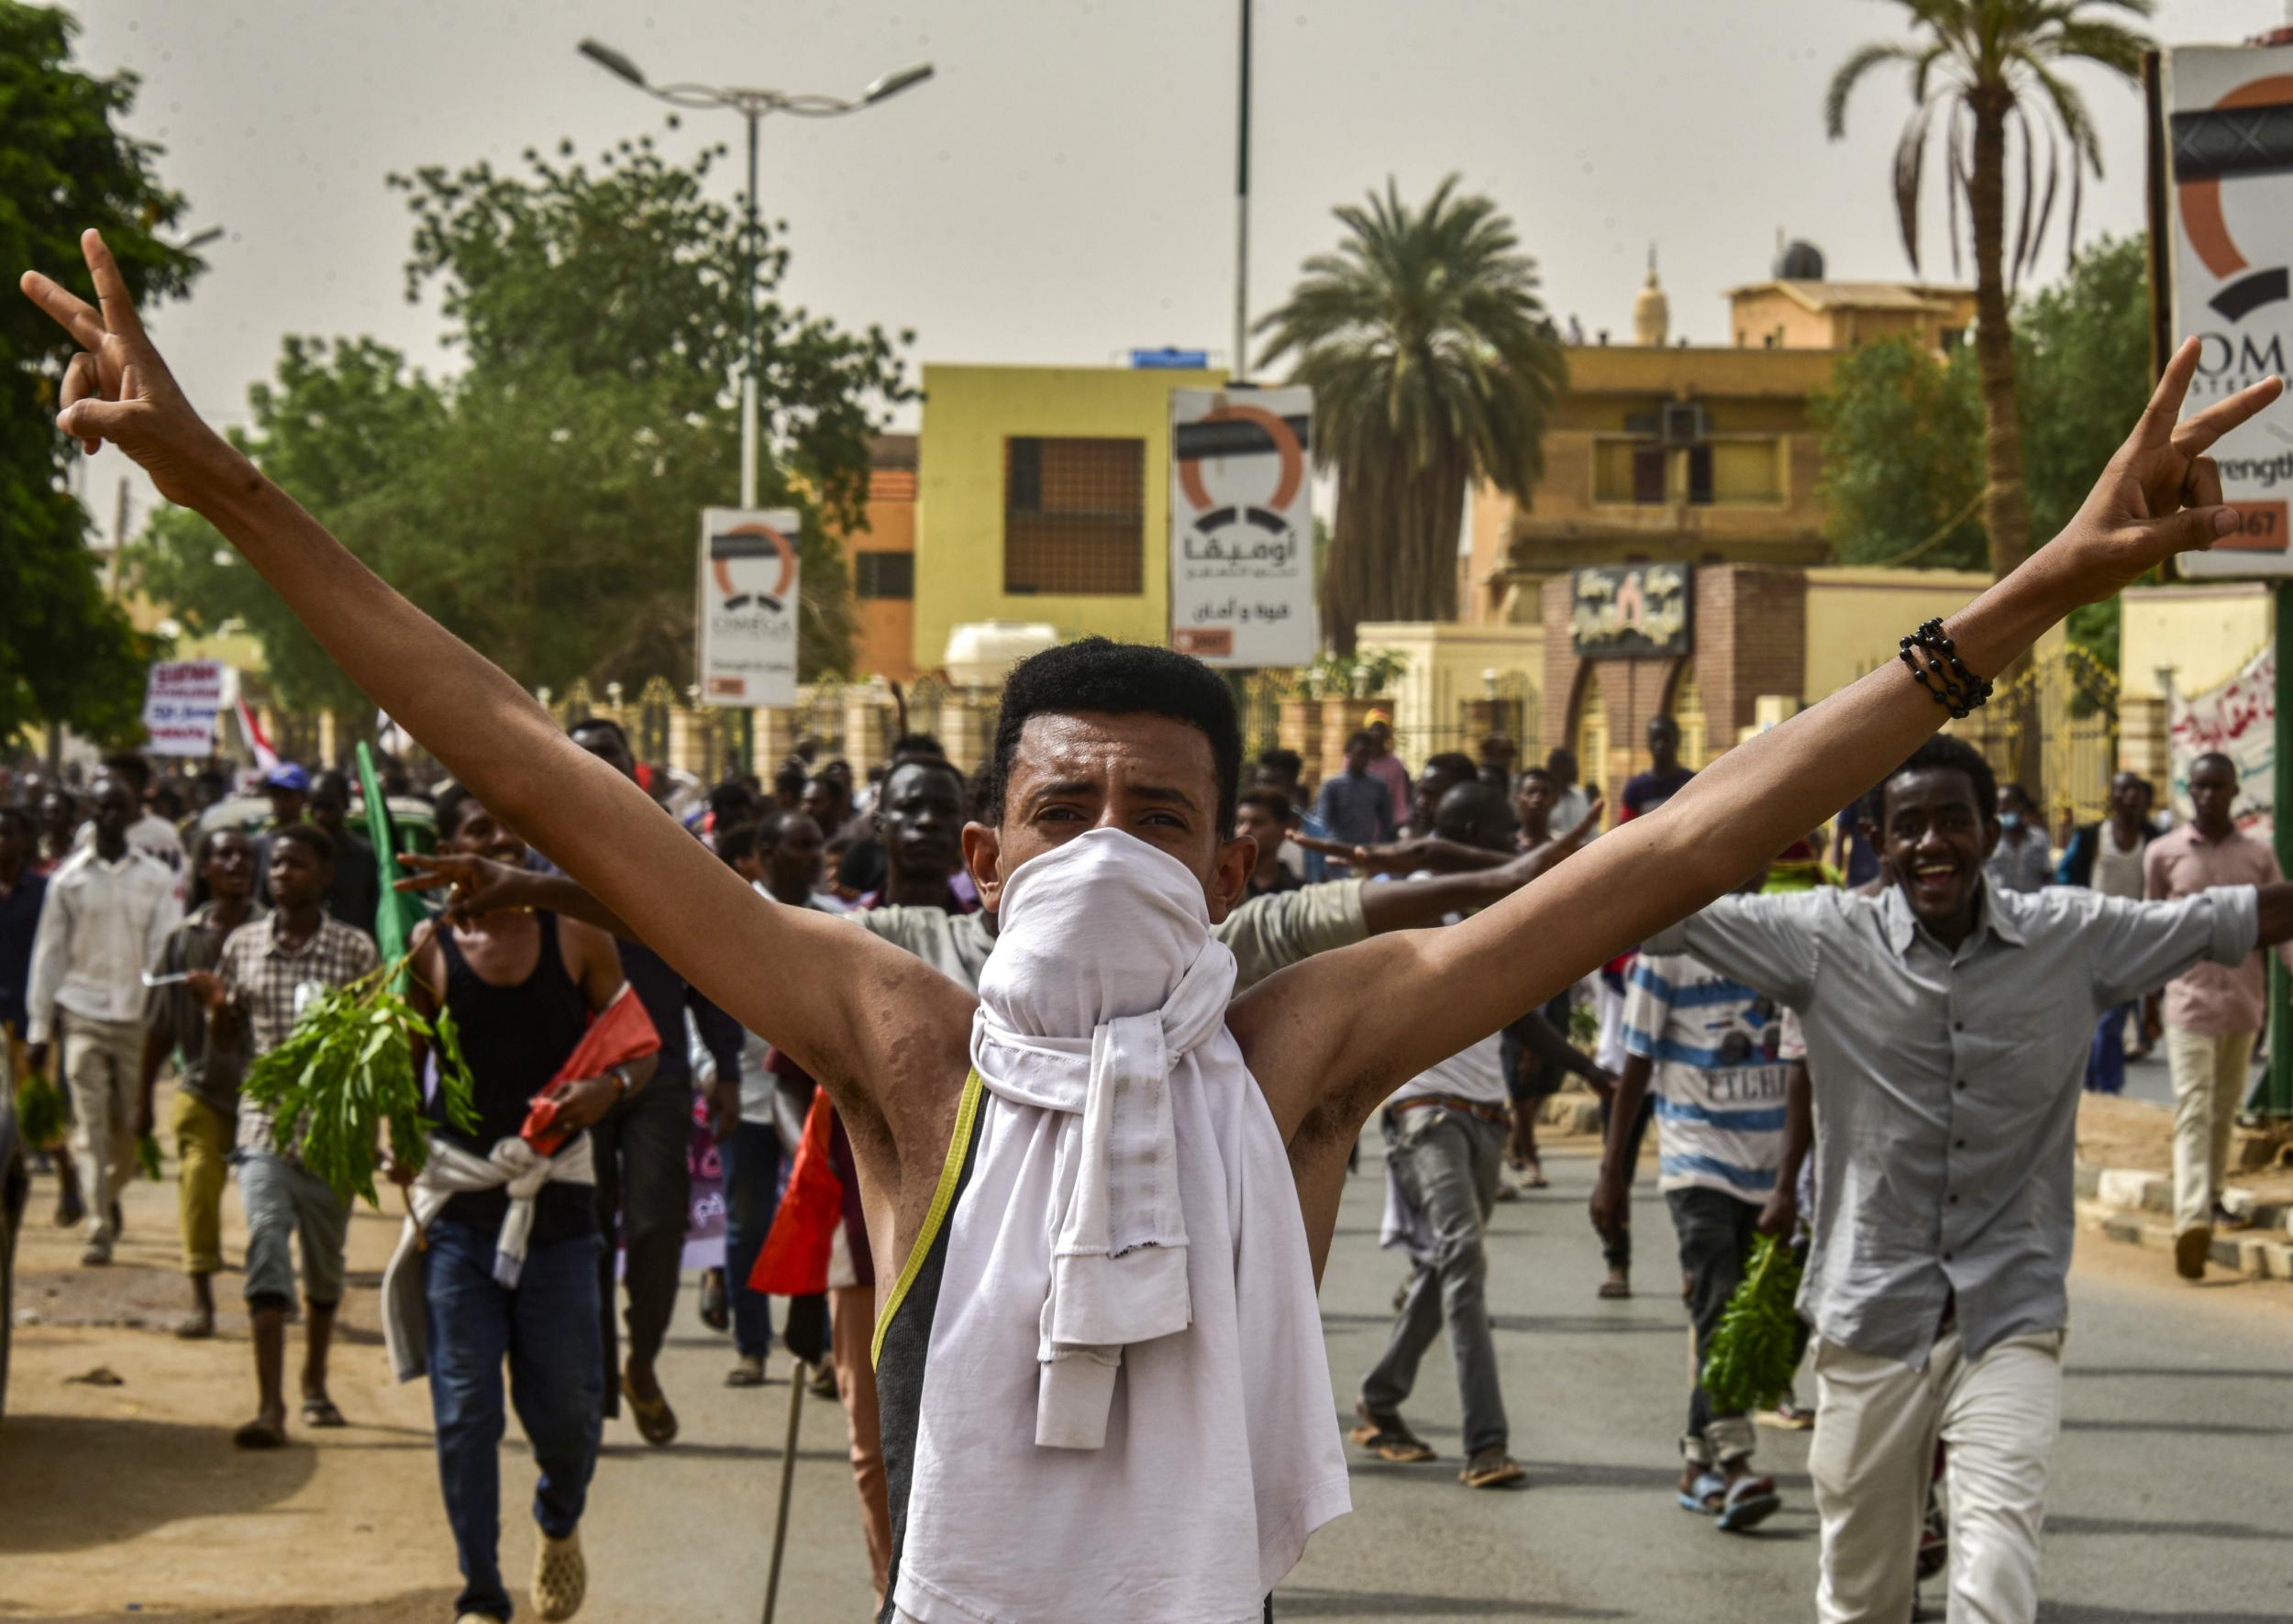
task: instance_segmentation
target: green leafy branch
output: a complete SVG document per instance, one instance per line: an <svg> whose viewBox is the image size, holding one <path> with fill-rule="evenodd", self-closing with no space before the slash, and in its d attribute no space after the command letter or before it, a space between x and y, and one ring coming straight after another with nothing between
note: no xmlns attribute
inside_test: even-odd
<svg viewBox="0 0 2293 1624"><path fill-rule="evenodd" d="M1755 1240L1745 1277L1733 1293L1705 1352L1700 1381L1717 1414L1743 1413L1775 1401L1789 1389L1797 1364L1800 1325L1795 1304L1803 1265L1798 1254L1778 1237L1762 1236Z"/></svg>
<svg viewBox="0 0 2293 1624"><path fill-rule="evenodd" d="M412 1066L415 1037L429 1040L438 1059L439 1093L448 1121L466 1132L478 1130L470 1075L450 1011L441 1009L434 1021L425 1018L395 989L398 974L411 960L412 953L338 988L328 989L309 1006L283 1044L253 1060L242 1086L242 1094L272 1113L275 1147L283 1154L298 1149L302 1165L348 1200L356 1195L379 1207L374 1181L378 1145L386 1131L392 1163L417 1173L427 1160L427 1128L421 1084Z"/></svg>

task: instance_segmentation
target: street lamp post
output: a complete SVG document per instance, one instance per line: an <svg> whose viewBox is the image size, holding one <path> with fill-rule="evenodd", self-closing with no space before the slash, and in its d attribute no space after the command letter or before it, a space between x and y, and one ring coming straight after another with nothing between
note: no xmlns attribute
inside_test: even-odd
<svg viewBox="0 0 2293 1624"><path fill-rule="evenodd" d="M836 117L881 102L934 76L930 63L916 64L878 78L855 99L765 89L681 83L654 86L628 57L593 39L583 39L578 48L581 53L633 86L672 106L691 110L726 108L740 114L747 122L748 183L744 225L746 256L745 336L741 387L741 441L740 506L755 508L758 468L759 356L758 271L760 260L760 222L758 204L760 120L771 113L786 113L803 117Z"/></svg>

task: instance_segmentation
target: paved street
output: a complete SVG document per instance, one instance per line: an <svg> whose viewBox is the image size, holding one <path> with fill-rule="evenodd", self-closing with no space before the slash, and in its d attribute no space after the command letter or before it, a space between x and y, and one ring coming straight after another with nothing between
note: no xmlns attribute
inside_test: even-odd
<svg viewBox="0 0 2293 1624"><path fill-rule="evenodd" d="M438 1503L425 1388L388 1385L368 1291L355 1291L335 1390L353 1426L260 1460L235 1453L227 1437L248 1403L243 1320L228 1313L222 1343L183 1345L158 1330L69 1324L55 1316L84 1285L65 1236L43 1226L28 1233L17 1304L51 1317L20 1332L9 1412L0 1440L0 1611L24 1619L117 1613L130 1602L210 1624L438 1624L453 1592L452 1553ZM1357 1463L1355 1515L1324 1530L1276 1600L1283 1620L1537 1618L1764 1623L1810 1618L1815 1536L1804 1474L1805 1435L1761 1433L1789 1508L1754 1538L1727 1538L1671 1503L1687 1355L1667 1217L1652 1189L1636 1202L1645 1296L1625 1304L1595 1300L1600 1258L1582 1215L1591 1163L1577 1147L1548 1157L1552 1192L1497 1210L1492 1288L1516 1450L1533 1472L1523 1490L1478 1494L1455 1485L1457 1410L1446 1352L1434 1352L1412 1418L1447 1458L1412 1469ZM2076 1274L2066 1431L2045 1552L2049 1624L2254 1624L2293 1617L2293 1522L2285 1463L2293 1422L2293 1288L2227 1280L2192 1290L2171 1279L2159 1254L2088 1241ZM781 1361L761 1394L723 1388L727 1343L692 1320L688 1289L663 1372L683 1416L683 1438L667 1452L645 1449L624 1423L610 1427L585 1530L594 1565L587 1620L728 1623L759 1616L789 1393ZM837 1408L806 1399L780 1618L796 1624L865 1618L869 1597ZM1345 1208L1323 1300L1340 1405L1379 1347L1400 1265L1375 1247L1379 1166L1368 1146ZM129 1245L105 1287L163 1325L174 1302L170 1189L139 1182L130 1188ZM517 1586L532 1550L522 1503L532 1469L514 1424L504 1453L504 1564ZM393 1219L366 1214L354 1225L353 1268L375 1267L395 1232ZM117 1388L64 1382L100 1364L120 1374Z"/></svg>

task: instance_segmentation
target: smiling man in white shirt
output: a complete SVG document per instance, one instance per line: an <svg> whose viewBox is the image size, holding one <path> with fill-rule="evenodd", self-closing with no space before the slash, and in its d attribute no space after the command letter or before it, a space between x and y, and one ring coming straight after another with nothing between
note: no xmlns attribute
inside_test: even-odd
<svg viewBox="0 0 2293 1624"><path fill-rule="evenodd" d="M130 847L127 834L138 808L129 784L116 776L99 779L94 791L93 844L72 855L50 878L32 954L27 1033L33 1065L43 1067L56 1028L63 1027L62 1058L75 1117L75 1145L90 1181L84 1265L108 1265L118 1232L118 1194L133 1169L144 997L140 976L157 959L180 914L175 876L156 860Z"/></svg>

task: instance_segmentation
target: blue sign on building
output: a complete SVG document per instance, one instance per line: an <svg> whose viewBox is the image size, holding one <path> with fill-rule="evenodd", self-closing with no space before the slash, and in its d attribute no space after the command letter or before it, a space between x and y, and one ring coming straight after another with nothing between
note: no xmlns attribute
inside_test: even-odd
<svg viewBox="0 0 2293 1624"><path fill-rule="evenodd" d="M1209 363L1208 351L1200 349L1180 349L1165 347L1160 348L1135 348L1131 351L1131 363L1135 369L1205 370Z"/></svg>

